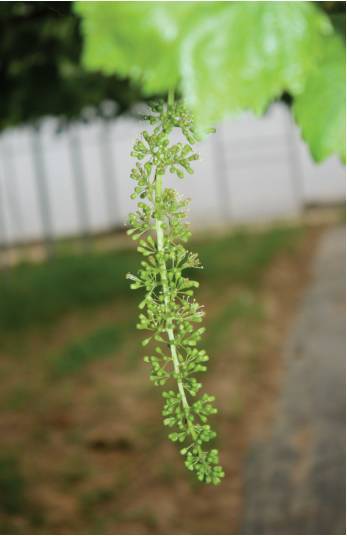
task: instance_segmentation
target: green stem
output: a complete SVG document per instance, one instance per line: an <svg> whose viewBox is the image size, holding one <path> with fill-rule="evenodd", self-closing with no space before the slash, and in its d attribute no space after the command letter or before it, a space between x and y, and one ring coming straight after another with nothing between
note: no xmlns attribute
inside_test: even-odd
<svg viewBox="0 0 347 536"><path fill-rule="evenodd" d="M174 369L177 376L177 382L179 393L181 397L182 403L186 416L188 425L191 435L194 440L196 439L196 433L188 418L190 414L190 408L182 381L180 377L180 366L177 354L177 351L174 334L172 327L167 327L167 333L170 344L170 348ZM163 291L164 303L167 309L169 305L167 269L164 257L162 256L160 263L160 275ZM164 253L164 237L163 224L160 213L156 210L156 218L155 222L158 252L162 254ZM162 191L162 179L160 175L156 175L155 179L156 187L155 199L156 201L156 209L161 197ZM167 319L167 324L170 325L170 319Z"/></svg>
<svg viewBox="0 0 347 536"><path fill-rule="evenodd" d="M174 102L175 94L174 89L170 89L168 92L168 105L171 106L175 103Z"/></svg>

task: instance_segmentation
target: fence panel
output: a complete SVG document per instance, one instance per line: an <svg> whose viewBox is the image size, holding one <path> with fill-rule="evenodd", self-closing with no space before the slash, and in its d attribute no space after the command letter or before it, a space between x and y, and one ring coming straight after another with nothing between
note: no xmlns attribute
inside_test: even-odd
<svg viewBox="0 0 347 536"><path fill-rule="evenodd" d="M51 252L53 239L74 235L85 236L124 225L128 212L135 207L135 202L129 199L134 185L129 176L133 162L129 155L133 141L144 126L129 117L114 121L96 120L88 125L74 125L60 133L56 133L56 122L52 118L44 121L39 132L26 128L7 131L0 136L1 216L0 244L5 245L44 239ZM241 222L259 219L266 220L298 214L306 203L326 203L342 201L345 195L345 170L335 157L318 166L313 163L287 108L278 102L272 106L261 120L245 113L237 119L229 120L218 127L217 133L199 144L200 160L195 162L195 175L182 181L168 177L168 185L174 185L185 195L193 199L189 218L196 226L228 221Z"/></svg>

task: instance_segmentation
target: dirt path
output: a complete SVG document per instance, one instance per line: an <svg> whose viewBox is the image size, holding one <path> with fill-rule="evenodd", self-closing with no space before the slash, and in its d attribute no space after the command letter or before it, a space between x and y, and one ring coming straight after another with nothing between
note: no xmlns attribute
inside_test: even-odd
<svg viewBox="0 0 347 536"><path fill-rule="evenodd" d="M345 534L345 371L344 367L345 339L345 276L344 272L345 238L343 227L326 231L322 238L313 266L313 280L304 297L303 302L285 349L285 372L275 417L267 436L257 440L250 449L247 462L243 520L241 527L241 534Z"/></svg>

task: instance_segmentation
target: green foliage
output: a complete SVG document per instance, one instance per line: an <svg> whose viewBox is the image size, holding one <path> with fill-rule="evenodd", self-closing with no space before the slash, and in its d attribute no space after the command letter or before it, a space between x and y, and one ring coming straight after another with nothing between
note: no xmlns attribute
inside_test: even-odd
<svg viewBox="0 0 347 536"><path fill-rule="evenodd" d="M203 264L209 265L209 270L200 272L200 279L211 279L215 288L223 287L225 283L231 280L235 283L246 284L244 285L255 287L261 283L263 274L275 256L281 251L291 252L303 235L303 227L280 226L268 229L261 232L255 233L240 229L229 236L207 241L198 247L199 256Z"/></svg>
<svg viewBox="0 0 347 536"><path fill-rule="evenodd" d="M345 48L341 39L337 36L327 42L321 61L308 77L304 91L294 100L294 113L302 132L303 138L308 142L315 160L321 160L336 152L343 161L346 157L346 126L345 103L346 94L345 83Z"/></svg>
<svg viewBox="0 0 347 536"><path fill-rule="evenodd" d="M17 1L0 3L0 44L1 54L0 77L1 89L0 130L20 124L37 120L44 116L53 115L65 120L83 118L85 108L92 108L97 115L117 115L126 110L141 97L140 91L126 80L121 80L113 72L110 76L85 71L80 61L82 45L82 39L79 27L79 19L72 11L72 2L38 2ZM105 108L102 103L106 101L114 101L114 106Z"/></svg>
<svg viewBox="0 0 347 536"><path fill-rule="evenodd" d="M119 349L123 341L127 331L125 325L117 325L111 324L102 327L76 341L64 348L60 354L54 356L51 362L51 370L54 376L63 376L77 373L85 366L89 363L106 356Z"/></svg>
<svg viewBox="0 0 347 536"><path fill-rule="evenodd" d="M253 295L249 293L242 293L229 303L228 303L213 320L210 326L209 335L206 342L206 347L209 349L218 348L219 345L224 343L226 338L230 348L230 332L228 328L232 322L236 321L245 320L245 321L249 330L253 324L259 322L262 318L264 313L263 308L261 303L257 301Z"/></svg>
<svg viewBox="0 0 347 536"><path fill-rule="evenodd" d="M75 9L82 18L82 27L85 40L84 63L87 68L129 77L141 85L146 94L164 92L176 87L181 91L186 105L194 112L199 129L214 124L229 114L235 114L242 110L251 110L257 114L263 113L271 102L286 92L295 98L302 95L300 110L312 101L326 103L322 119L307 125L316 109L296 114L315 159L320 160L333 153L342 154L342 141L340 124L331 136L331 130L336 124L335 116L344 114L344 100L336 97L336 91L328 88L329 75L338 79L331 84L344 88L344 81L341 77L341 53L325 55L326 49L335 38L333 25L321 9L309 2L111 2L106 4L97 2L77 2ZM325 72L318 76L313 73L325 62ZM325 117L332 112L333 120Z"/></svg>
<svg viewBox="0 0 347 536"><path fill-rule="evenodd" d="M17 459L10 455L1 455L0 460L0 512L2 513L16 515L21 514L26 507L25 490L25 481L18 463Z"/></svg>
<svg viewBox="0 0 347 536"><path fill-rule="evenodd" d="M322 47L322 36L330 32L331 28L325 17L308 2L236 2L231 5L227 3L202 25L193 31L183 50L184 59L182 85L187 102L199 117L202 124L215 123L224 118L227 113L234 114L244 109L251 110L259 115L263 113L273 99L280 97L284 91L294 95L302 90L307 74L315 63Z"/></svg>
<svg viewBox="0 0 347 536"><path fill-rule="evenodd" d="M201 385L194 375L206 371L207 353L198 347L204 328L195 325L201 323L204 313L194 297L194 288L198 287L198 282L190 279L185 274L186 270L202 268L196 253L189 252L184 246L190 235L185 219L188 202L170 188L163 188L162 179L165 173L171 173L182 179L184 172L192 173L191 163L198 158L192 146L197 140L191 116L181 103L170 102L167 106L160 102L152 105L152 114L146 118L153 127L152 131L143 131L134 146L132 154L138 161L131 174L136 183L133 197L140 197L136 213L130 214L129 221L131 227L128 232L139 243L138 250L145 258L137 275L128 274L132 289L144 288L145 296L140 305L138 329L148 331L152 334L143 340L143 346L154 343L151 353L143 359L151 366L151 380L158 386L175 383L175 388L163 392L165 402L163 412L164 424L173 430L169 435L170 440L182 444L181 453L185 458L185 464L188 469L195 472L199 480L209 483L218 484L224 475L216 449L206 450L205 444L216 436L207 421L209 416L217 412L213 405L214 397L207 394L195 400ZM182 142L170 144L170 135L175 128L181 131Z"/></svg>
<svg viewBox="0 0 347 536"><path fill-rule="evenodd" d="M82 18L83 30L85 37L84 62L88 68L110 74L117 72L124 77L129 77L142 84L145 91L150 94L164 91L177 85L179 78L179 51L180 41L185 28L189 29L191 17L197 16L197 9L192 2L174 3L172 10L163 2L152 3L146 2L115 2L103 3L101 10L98 2L75 2L75 10Z"/></svg>
<svg viewBox="0 0 347 536"><path fill-rule="evenodd" d="M92 513L101 506L115 500L115 490L107 488L97 488L84 493L80 499L80 504L83 514L87 516L89 515L93 515Z"/></svg>
<svg viewBox="0 0 347 536"><path fill-rule="evenodd" d="M55 321L67 312L77 309L95 307L122 295L126 296L130 293L123 279L124 272L136 266L136 259L134 253L130 251L119 252L115 251L96 254L57 257L46 263L29 265L23 264L16 266L9 272L0 276L0 332L25 328L29 326L44 324Z"/></svg>
<svg viewBox="0 0 347 536"><path fill-rule="evenodd" d="M136 270L137 257L135 252L127 250L119 250L98 253L58 256L45 263L25 263L16 266L0 276L0 333L3 341L5 331L9 334L18 330L47 325L60 319L67 313L82 309L88 310L111 302L116 299L128 299L130 293L122 275L128 270ZM231 279L236 283L257 285L261 280L262 274L276 254L291 247L302 235L302 228L284 226L273 228L255 233L246 230L234 232L228 236L216 237L194 244L202 263L209 266L209 271L198 271L196 275L197 279L213 283L214 287L222 286Z"/></svg>
<svg viewBox="0 0 347 536"><path fill-rule="evenodd" d="M26 384L24 385L19 385L14 388L6 399L5 403L2 407L7 410L22 411L28 408L28 404L29 404L32 398L32 391L30 387Z"/></svg>

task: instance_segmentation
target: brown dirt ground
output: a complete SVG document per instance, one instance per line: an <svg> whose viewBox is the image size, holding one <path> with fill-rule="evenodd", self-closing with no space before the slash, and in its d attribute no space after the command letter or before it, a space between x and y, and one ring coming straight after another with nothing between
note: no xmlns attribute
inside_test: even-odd
<svg viewBox="0 0 347 536"><path fill-rule="evenodd" d="M260 289L256 290L256 300L262 304L264 313L250 330L247 322L232 321L226 327L226 335L215 349L205 383L207 391L216 394L219 411L214 423L219 435L219 445L226 476L220 487L210 487L197 484L186 471L176 447L168 442L161 421L161 395L149 382L147 366L139 359L142 353L137 333L112 357L89 365L77 378L46 380L44 361L55 346L100 325L134 315L133 308L120 302L98 310L94 315L71 315L48 330L44 339L38 333L23 342L28 359L24 357L14 365L12 355L3 355L0 366L6 380L3 396L16 385L21 385L28 400L21 407L2 411L0 418L1 449L17 453L26 482L27 505L23 512L2 522L12 533L65 534L222 534L237 533L242 509L244 456L251 439L268 429L281 371L281 348L309 274L310 262L320 230L310 229L294 254L282 254L272 264ZM210 322L222 307L245 290L231 285L221 296L200 292L199 300L207 306Z"/></svg>

